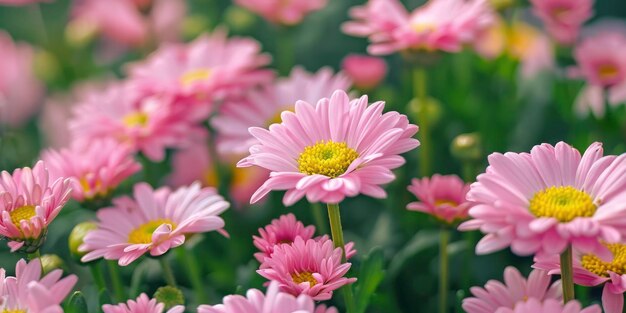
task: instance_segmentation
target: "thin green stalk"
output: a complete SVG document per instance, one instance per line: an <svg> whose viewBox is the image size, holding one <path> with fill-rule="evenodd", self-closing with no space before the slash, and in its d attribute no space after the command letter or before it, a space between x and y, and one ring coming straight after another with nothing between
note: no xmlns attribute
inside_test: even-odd
<svg viewBox="0 0 626 313"><path fill-rule="evenodd" d="M327 206L332 238L335 247L341 247L342 251L342 263L345 263L347 261L345 251L345 247L341 222L340 209L338 204L332 204L328 203ZM343 287L342 288L344 298L346 306L346 312L351 313L355 312L355 304L351 285L350 284Z"/></svg>
<svg viewBox="0 0 626 313"><path fill-rule="evenodd" d="M560 255L561 277L563 292L563 296L564 304L575 298L573 278L573 265L572 250L571 245Z"/></svg>
<svg viewBox="0 0 626 313"><path fill-rule="evenodd" d="M98 292L99 292L104 289L106 289L105 281L100 262L92 262L90 263L89 264L89 268L95 283L98 288Z"/></svg>
<svg viewBox="0 0 626 313"><path fill-rule="evenodd" d="M315 223L317 227L318 232L321 234L328 234L328 229L327 224L322 213L322 206L318 203L311 203L311 209Z"/></svg>
<svg viewBox="0 0 626 313"><path fill-rule="evenodd" d="M126 297L124 289L119 271L118 265L116 261L107 261L108 268L112 286L113 288L115 297L117 302L125 301Z"/></svg>
<svg viewBox="0 0 626 313"><path fill-rule="evenodd" d="M179 247L181 248L175 249L177 256L179 260L184 266L187 272L190 281L194 290L196 297L196 301L199 303L207 303L206 294L202 280L202 275L197 261L196 256L192 251L187 249L183 247Z"/></svg>
<svg viewBox="0 0 626 313"><path fill-rule="evenodd" d="M177 284L172 270L169 264L163 257L159 257L159 262L162 268L163 273L165 277L165 279L168 284L169 285L173 287L177 287Z"/></svg>
<svg viewBox="0 0 626 313"><path fill-rule="evenodd" d="M420 152L419 173L420 177L430 176L432 169L432 147L430 131L430 120L428 116L428 108L427 104L428 100L427 91L427 75L425 69L421 67L417 67L413 69L413 85L414 99L418 105L417 110L418 114L417 119L420 129L420 139L421 145L418 151Z"/></svg>
<svg viewBox="0 0 626 313"><path fill-rule="evenodd" d="M449 230L442 228L440 232L440 244L439 249L440 257L439 272L440 270L439 279L439 312L443 313L447 312L447 308L448 282L448 270L449 266L448 253L448 247L450 236Z"/></svg>
<svg viewBox="0 0 626 313"><path fill-rule="evenodd" d="M40 251L38 248L35 252L31 253L28 254L27 257L29 261L33 261L35 259L40 259L41 256Z"/></svg>
<svg viewBox="0 0 626 313"><path fill-rule="evenodd" d="M276 65L278 69L280 75L284 76L288 76L291 69L295 64L296 60L296 56L294 40L292 30L291 28L284 26L279 26L278 31L279 35L277 37L278 40L277 45L278 50L276 55L277 55Z"/></svg>

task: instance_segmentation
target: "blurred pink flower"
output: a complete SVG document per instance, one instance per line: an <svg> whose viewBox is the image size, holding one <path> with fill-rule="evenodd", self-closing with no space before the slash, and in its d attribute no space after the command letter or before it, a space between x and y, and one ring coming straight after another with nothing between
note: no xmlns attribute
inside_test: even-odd
<svg viewBox="0 0 626 313"><path fill-rule="evenodd" d="M127 178L141 170L141 165L134 160L132 150L129 146L119 143L112 139L91 141L86 147L75 144L70 149L52 150L47 150L42 153L42 158L48 166L52 179L63 177L71 179L72 197L78 201L89 200L100 197L105 197Z"/></svg>
<svg viewBox="0 0 626 313"><path fill-rule="evenodd" d="M235 0L236 4L254 12L271 22L278 24L291 25L299 24L307 14L323 9L327 4L328 0Z"/></svg>
<svg viewBox="0 0 626 313"><path fill-rule="evenodd" d="M591 253L598 253L604 256L610 253L600 242L614 243L623 240L626 233L626 178L626 154L618 156L603 156L602 144L598 143L591 144L581 158L580 151L563 142L559 142L555 147L548 144L537 145L529 153L494 153L489 156L489 166L484 174L479 175L476 183L472 184L467 199L477 204L468 211L473 219L462 224L458 229L465 230L479 229L487 235L477 244L476 253L481 254L493 252L509 246L516 255L560 254L570 245Z"/></svg>
<svg viewBox="0 0 626 313"><path fill-rule="evenodd" d="M16 273L15 277L6 277L4 268L0 269L0 308L0 312L19 312L48 313L64 312L60 305L67 296L72 290L77 281L77 277L73 274L61 279L62 274L62 270L54 270L42 277L42 267L39 259L34 259L28 263L22 258L16 265Z"/></svg>
<svg viewBox="0 0 626 313"><path fill-rule="evenodd" d="M88 252L81 260L87 262L103 257L108 260L118 260L119 265L126 266L146 253L155 256L160 256L172 248L178 247L184 243L187 235L217 230L221 230L224 226L224 221L218 216L228 208L229 204L211 188L201 188L199 183L195 183L188 187L182 187L174 191L164 187L154 190L147 183L139 183L134 186L134 199L126 196L117 198L113 200L114 207L100 209L97 214L99 220L98 229L90 232L85 236L84 243L79 247L79 251Z"/></svg>
<svg viewBox="0 0 626 313"><path fill-rule="evenodd" d="M0 5L8 5L19 6L26 5L34 3L43 2L51 2L54 0L0 0Z"/></svg>
<svg viewBox="0 0 626 313"><path fill-rule="evenodd" d="M511 309L515 308L517 304L522 303L530 299L534 299L541 302L551 299L562 301L561 287L560 280L550 285L551 277L546 271L540 270L533 270L530 274L527 281L515 267L509 266L504 270L504 284L499 281L491 280L483 287L471 287L470 291L474 297L469 297L464 299L462 305L463 310L469 313L488 313L501 312L505 309ZM521 311L524 312L532 312L530 311Z"/></svg>
<svg viewBox="0 0 626 313"><path fill-rule="evenodd" d="M43 93L43 86L35 77L33 67L33 50L29 45L22 43L15 43L8 34L0 29L0 68L3 68L0 72L0 124L5 124L13 127L17 127L23 124L37 112L41 104Z"/></svg>
<svg viewBox="0 0 626 313"><path fill-rule="evenodd" d="M256 192L251 199L252 204L266 196L272 190L287 190L282 202L288 206L293 204L305 196L311 202L339 203L346 197L354 197L361 193L378 198L386 198L386 193L379 185L391 182L395 177L391 170L400 167L406 161L399 154L412 150L419 145L419 141L412 137L418 132L418 127L409 123L408 118L404 115L394 112L383 113L384 103L379 101L369 106L367 96L351 101L344 91L338 90L330 97L319 100L317 105L302 101L296 102L295 113L287 111L281 114L282 123L270 125L269 130L257 127L250 128L250 133L258 139L260 143L250 147L251 155L238 162L238 166L245 167L256 165L272 171L268 180Z"/></svg>
<svg viewBox="0 0 626 313"><path fill-rule="evenodd" d="M294 242L295 238L299 237L306 241L307 240L312 239L315 232L315 227L310 225L305 227L302 222L298 221L293 214L290 213L286 215L282 215L277 219L272 220L271 223L263 228L259 228L259 236L253 236L253 241L256 248L261 251L254 254L255 258L261 263L263 263L266 257L270 257L276 245L281 244L290 244Z"/></svg>
<svg viewBox="0 0 626 313"><path fill-rule="evenodd" d="M407 189L418 198L419 202L412 202L407 205L407 209L426 213L448 223L452 223L456 221L467 219L471 203L465 200L466 195L469 190L469 185L465 184L458 176L454 175L443 176L435 173L431 178L413 179L411 184Z"/></svg>
<svg viewBox="0 0 626 313"><path fill-rule="evenodd" d="M279 283L271 282L265 295L260 290L254 289L249 289L246 293L246 297L239 295L229 295L223 298L223 304L213 305L202 305L198 307L198 313L297 313L338 313L337 309L333 307L328 308L324 305L315 306L315 302L307 295L303 294L296 297L290 294L279 291Z"/></svg>
<svg viewBox="0 0 626 313"><path fill-rule="evenodd" d="M70 197L71 189L69 179L61 178L54 180L50 178L45 162L39 161L32 169L27 167L15 170L12 175L4 170L0 174L0 235L9 240L8 245L13 253L21 249L26 252L31 253L38 249L45 240L48 225L53 221Z"/></svg>
<svg viewBox="0 0 626 313"><path fill-rule="evenodd" d="M533 12L542 20L551 36L559 42L563 44L570 44L576 41L580 31L581 26L593 15L593 0L529 0L533 6Z"/></svg>
<svg viewBox="0 0 626 313"><path fill-rule="evenodd" d="M354 20L343 25L343 31L348 34L363 37L369 37L371 44L368 49L369 53L375 55L383 55L401 51L407 51L412 52L422 50L430 52L440 50L448 52L459 52L465 43L471 42L480 31L491 23L493 19L493 14L487 0L430 0L424 5L409 13L405 7L397 0L369 0L366 5L354 7L349 14Z"/></svg>
<svg viewBox="0 0 626 313"><path fill-rule="evenodd" d="M359 55L351 54L344 58L342 65L342 69L346 74L354 83L355 87L360 89L367 90L375 88L384 80L388 70L387 64L385 60L381 58L364 55Z"/></svg>
<svg viewBox="0 0 626 313"><path fill-rule="evenodd" d="M102 306L103 313L163 313L165 306L163 303L157 303L157 299L150 299L144 292L135 300L128 300L127 303L122 303L115 305L106 304ZM167 313L184 313L184 306L179 305L173 307L165 312Z"/></svg>
<svg viewBox="0 0 626 313"><path fill-rule="evenodd" d="M334 248L332 240L317 241L312 239L305 240L297 236L292 244L275 245L272 255L264 260L263 265L257 272L269 280L279 282L281 290L296 296L303 294L311 296L315 301L327 300L332 297L333 291L345 285L355 282L357 278L348 278L344 277L350 268L352 263L341 263L342 253L342 248Z"/></svg>
<svg viewBox="0 0 626 313"><path fill-rule="evenodd" d="M560 300L548 299L542 302L533 298L531 298L524 302L520 302L514 309L508 308L500 309L494 313L526 313L530 312L535 313L602 313L602 309L596 304L583 309L580 303L576 300L572 300L564 304ZM608 311L604 312L608 313Z"/></svg>
<svg viewBox="0 0 626 313"><path fill-rule="evenodd" d="M319 99L328 97L336 90L349 90L351 83L345 74L341 73L334 74L331 68L323 68L315 73L310 73L296 65L288 78L281 78L273 85L261 91L254 91L242 99L229 99L221 107L216 117L212 119L211 123L218 133L218 150L222 153L229 153L238 154L247 153L251 146L258 143L257 139L249 133L248 128L253 127L267 127L274 123L280 123L280 116L283 111L294 111L295 103L299 100L315 104Z"/></svg>

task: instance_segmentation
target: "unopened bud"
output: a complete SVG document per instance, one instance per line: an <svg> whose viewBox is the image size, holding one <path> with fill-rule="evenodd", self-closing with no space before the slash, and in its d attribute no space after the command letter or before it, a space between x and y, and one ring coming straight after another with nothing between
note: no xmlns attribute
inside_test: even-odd
<svg viewBox="0 0 626 313"><path fill-rule="evenodd" d="M75 257L79 259L87 253L78 250L79 246L83 244L85 236L90 232L97 228L97 224L94 222L83 222L75 226L70 234L68 241L69 249L71 254Z"/></svg>
<svg viewBox="0 0 626 313"><path fill-rule="evenodd" d="M85 19L76 19L69 22L65 30L65 38L69 45L77 48L81 48L89 44L95 37L99 30L97 25L93 21L89 21Z"/></svg>
<svg viewBox="0 0 626 313"><path fill-rule="evenodd" d="M55 254L45 254L40 257L41 264L43 271L44 275L56 269L63 269L65 265L64 261L57 255Z"/></svg>
<svg viewBox="0 0 626 313"><path fill-rule="evenodd" d="M230 28L237 31L241 31L246 30L250 28L254 25L256 18L252 13L238 6L231 6L225 10L225 19Z"/></svg>
<svg viewBox="0 0 626 313"><path fill-rule="evenodd" d="M481 137L478 133L468 133L466 134L462 134L457 136L453 141L450 148L452 155L458 159L464 162L477 162L481 161L484 156Z"/></svg>
<svg viewBox="0 0 626 313"><path fill-rule="evenodd" d="M192 15L185 17L182 23L182 33L184 38L192 39L196 37L207 29L209 28L209 22L205 16L199 15Z"/></svg>
<svg viewBox="0 0 626 313"><path fill-rule="evenodd" d="M157 289L153 297L160 303L164 304L166 310L178 305L184 305L185 301L182 291L175 287L171 286L165 286Z"/></svg>
<svg viewBox="0 0 626 313"><path fill-rule="evenodd" d="M409 104L411 115L417 117L416 121L418 125L426 123L431 126L436 125L439 121L442 115L442 111L440 102L433 98L428 98L424 100L413 99Z"/></svg>

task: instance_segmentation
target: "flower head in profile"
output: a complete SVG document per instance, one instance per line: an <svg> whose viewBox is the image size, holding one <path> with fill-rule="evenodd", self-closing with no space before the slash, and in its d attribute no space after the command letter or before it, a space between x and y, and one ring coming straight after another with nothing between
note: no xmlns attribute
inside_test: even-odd
<svg viewBox="0 0 626 313"><path fill-rule="evenodd" d="M223 298L223 304L213 305L202 305L198 307L198 313L297 313L339 313L334 307L327 308L324 304L316 306L314 300L309 296L304 294L296 296L280 291L278 282L271 282L265 294L257 289L250 289L246 292L246 296L236 295L229 295Z"/></svg>
<svg viewBox="0 0 626 313"><path fill-rule="evenodd" d="M536 299L532 298L524 302L520 302L514 309L508 308L504 308L497 311L494 313L525 313L529 312L538 313L602 313L602 309L596 304L583 309L581 304L576 300L569 301L564 305L562 301L554 299L547 299L542 302Z"/></svg>
<svg viewBox="0 0 626 313"><path fill-rule="evenodd" d="M466 195L469 190L469 185L465 184L458 176L454 175L443 176L435 173L431 178L413 179L411 184L407 189L418 198L419 202L412 202L407 205L407 209L427 213L447 223L452 223L456 221L467 219L471 203L465 200Z"/></svg>
<svg viewBox="0 0 626 313"><path fill-rule="evenodd" d="M334 248L332 240L324 240L318 241L313 239L305 240L300 237L296 237L293 243L277 245L270 257L265 258L262 267L256 272L271 281L277 281L282 291L298 296L302 294L310 296L315 300L327 300L332 297L333 291L345 285L355 282L357 278L348 278L344 277L350 268L352 263L342 263L341 259L343 252L341 248Z"/></svg>
<svg viewBox="0 0 626 313"><path fill-rule="evenodd" d="M422 6L409 13L399 0L369 0L366 5L355 7L349 12L353 20L344 24L343 31L348 34L363 37L368 37L371 43L367 52L376 55L385 55L400 51L426 51L431 52L436 51L457 52L462 49L463 44L471 42L478 33L492 22L492 12L486 0L430 0Z"/></svg>
<svg viewBox="0 0 626 313"><path fill-rule="evenodd" d="M472 287L470 290L473 296L463 300L462 307L468 313L489 313L500 312L504 309L512 310L519 304L531 299L541 302L551 299L562 301L560 280L551 284L551 277L546 271L540 270L533 270L527 280L515 267L509 266L504 270L504 283L493 280L488 281L484 288L480 287Z"/></svg>
<svg viewBox="0 0 626 313"><path fill-rule="evenodd" d="M489 253L510 246L513 252L519 255L544 254L560 254L567 246L572 245L586 252L607 256L610 252L600 242L616 243L621 241L626 233L625 223L626 215L626 155L604 157L601 143L593 143L581 157L580 152L562 141L555 146L544 144L534 147L530 153L495 153L489 156L489 166L484 174L479 175L476 183L472 184L467 199L475 203L468 213L473 219L460 225L461 230L478 229L487 234L477 245L476 252L480 254Z"/></svg>
<svg viewBox="0 0 626 313"><path fill-rule="evenodd" d="M0 235L8 240L8 245L12 251L21 250L28 253L32 253L40 247L45 240L48 226L56 217L65 204L69 200L71 191L70 180L65 178L51 180L44 161L39 161L32 169L28 167L17 169L11 174L5 171L0 172Z"/></svg>
<svg viewBox="0 0 626 313"><path fill-rule="evenodd" d="M299 237L306 241L307 240L312 239L315 232L315 227L311 225L305 227L302 222L298 221L292 213L281 216L277 219L272 220L271 223L263 228L259 228L259 236L253 236L253 241L256 248L261 250L253 256L261 263L263 263L266 257L270 257L274 249L277 244L291 244L298 237Z"/></svg>
<svg viewBox="0 0 626 313"><path fill-rule="evenodd" d="M293 25L298 24L310 13L323 9L327 4L328 0L235 0L236 4L256 13L260 15L267 20L273 23L284 25Z"/></svg>
<svg viewBox="0 0 626 313"><path fill-rule="evenodd" d="M89 252L80 259L87 262L100 258L111 260L117 260L121 266L126 266L148 252L151 256L160 256L172 248L178 247L185 242L186 236L198 233L220 230L224 227L224 221L218 216L228 208L229 204L211 188L201 188L199 183L195 183L188 187L182 187L174 191L164 187L154 190L147 183L139 183L134 186L134 198L122 197L113 200L114 207L99 209L98 214L98 228L90 232L85 236L83 244L79 247L79 251Z"/></svg>
<svg viewBox="0 0 626 313"><path fill-rule="evenodd" d="M134 160L131 148L112 139L100 140L92 142L87 146L73 145L70 149L49 150L43 151L42 158L46 163L52 178L66 177L71 180L72 192L72 197L78 201L89 200L106 196L127 178L140 170L142 166Z"/></svg>
<svg viewBox="0 0 626 313"><path fill-rule="evenodd" d="M565 44L571 44L577 39L582 25L593 15L593 6L594 0L530 0L533 7L533 12L542 20L551 36L559 42Z"/></svg>
<svg viewBox="0 0 626 313"><path fill-rule="evenodd" d="M280 124L272 124L268 130L256 127L250 129L250 133L260 142L250 148L251 155L239 162L238 166L246 167L255 165L271 170L270 177L252 197L251 202L256 202L273 190L288 190L283 199L284 205L292 205L304 196L311 202L339 203L346 197L353 197L360 193L378 198L383 198L387 195L379 185L391 182L395 177L391 171L406 162L399 154L412 150L419 145L419 141L411 137L419 130L417 126L410 124L406 116L395 112L383 113L384 103L379 101L369 106L367 96L351 101L345 91L336 91L330 99L321 99L316 105L301 101L296 102L295 112L282 112Z"/></svg>
<svg viewBox="0 0 626 313"><path fill-rule="evenodd" d="M128 300L127 303L122 303L115 305L106 304L102 306L103 313L163 313L165 309L165 305L162 303L158 303L156 299L150 299L144 292L135 300ZM173 307L164 313L180 313L184 312L184 306L179 305Z"/></svg>

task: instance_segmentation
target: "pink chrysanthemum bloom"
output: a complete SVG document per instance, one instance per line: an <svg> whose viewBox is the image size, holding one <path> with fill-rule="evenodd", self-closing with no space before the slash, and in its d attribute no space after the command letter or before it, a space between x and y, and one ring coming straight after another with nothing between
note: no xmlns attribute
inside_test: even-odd
<svg viewBox="0 0 626 313"><path fill-rule="evenodd" d="M559 142L556 147L546 144L535 146L530 153L495 153L489 156L489 166L484 174L478 175L478 181L471 186L467 199L477 204L468 211L473 219L462 224L459 228L464 231L478 229L487 234L477 245L476 252L480 254L488 253L510 246L513 252L519 255L562 253L569 245L605 256L610 252L599 242L618 243L626 233L624 222L626 215L626 205L624 201L626 194L626 154L619 156L604 156L601 143L592 143L581 158L579 151L563 142Z"/></svg>
<svg viewBox="0 0 626 313"><path fill-rule="evenodd" d="M275 246L272 255L264 260L262 267L256 272L269 280L279 282L281 290L296 296L303 294L311 296L315 301L327 300L332 297L333 291L345 285L355 282L357 278L348 278L344 277L350 268L352 263L341 263L342 253L342 248L334 248L332 240L317 241L313 239L305 240L297 236L292 244L283 244Z"/></svg>
<svg viewBox="0 0 626 313"><path fill-rule="evenodd" d="M40 261L36 259L28 263L22 259L16 263L16 277L5 277L5 269L0 269L0 306L0 312L12 313L27 312L37 312L62 313L63 309L60 305L64 299L72 290L77 281L77 277L73 274L61 279L62 274L62 270L54 270L42 277L42 269Z"/></svg>
<svg viewBox="0 0 626 313"><path fill-rule="evenodd" d="M127 303L122 303L115 305L106 304L102 306L103 313L163 313L165 306L163 303L158 303L156 299L151 299L143 292L136 300L128 300ZM165 312L167 313L180 313L184 312L184 306L180 305L173 307Z"/></svg>
<svg viewBox="0 0 626 313"><path fill-rule="evenodd" d="M212 126L218 131L218 150L222 153L240 154L248 152L249 148L259 142L247 130L251 127L267 127L274 123L280 123L280 116L283 111L294 111L295 103L299 100L315 104L319 99L328 97L336 90L348 90L351 84L350 80L342 73L334 74L331 68L323 68L315 73L310 73L296 65L288 78L281 78L273 85L262 91L252 92L245 98L226 101L221 107L218 114L212 121Z"/></svg>
<svg viewBox="0 0 626 313"><path fill-rule="evenodd" d="M388 71L388 67L386 62L383 58L364 55L351 54L344 58L342 62L342 69L346 74L354 83L355 87L365 90L373 89L379 85L384 79Z"/></svg>
<svg viewBox="0 0 626 313"><path fill-rule="evenodd" d="M533 12L542 20L551 36L555 38L558 42L565 44L571 44L576 40L579 34L581 26L593 15L593 6L594 0L529 0L533 6Z"/></svg>
<svg viewBox="0 0 626 313"><path fill-rule="evenodd" d="M269 286L265 295L257 289L249 289L246 293L246 297L239 295L229 295L223 298L223 304L213 305L214 306L204 305L198 306L198 313L339 313L334 307L327 308L324 304L316 307L314 301L308 296L303 294L296 297L288 293L281 292L279 289L279 283L273 281Z"/></svg>
<svg viewBox="0 0 626 313"><path fill-rule="evenodd" d="M235 0L236 4L245 8L258 14L267 20L273 23L285 25L293 25L298 24L310 13L323 9L327 4L328 0Z"/></svg>
<svg viewBox="0 0 626 313"><path fill-rule="evenodd" d="M71 179L72 193L73 198L79 201L105 197L121 183L126 179L140 170L142 166L134 160L131 148L112 139L95 141L86 146L73 145L70 149L52 150L47 150L42 153L42 159L46 162L52 178L65 177Z"/></svg>
<svg viewBox="0 0 626 313"><path fill-rule="evenodd" d="M256 165L271 170L270 177L252 197L251 202L256 202L273 190L287 190L282 202L288 206L293 204L306 195L307 199L311 202L339 203L346 197L352 197L361 193L378 198L384 198L387 194L379 185L391 182L395 177L391 171L406 162L399 154L412 150L419 145L419 141L411 137L418 132L418 126L410 124L406 116L395 112L383 113L384 103L379 101L369 106L367 95L351 102L346 92L337 90L330 99L321 99L316 105L301 101L296 102L295 112L282 112L282 123L270 125L269 130L256 127L250 128L250 133L258 139L260 143L250 148L251 155L240 161L237 166L246 167Z"/></svg>
<svg viewBox="0 0 626 313"><path fill-rule="evenodd" d="M520 302L514 309L504 308L494 312L497 313L526 313L530 312L535 313L602 313L602 309L597 305L593 305L583 309L580 303L576 300L572 300L564 304L560 300L548 299L542 302L533 298L531 298L524 302Z"/></svg>
<svg viewBox="0 0 626 313"><path fill-rule="evenodd" d="M260 250L260 252L254 254L255 258L261 263L263 263L266 257L270 257L274 249L277 244L290 244L294 242L295 238L299 237L306 241L307 240L312 239L315 232L315 227L311 225L305 227L302 222L298 221L292 213L283 215L278 218L271 221L271 223L263 228L259 228L259 236L253 236L253 242L256 248Z"/></svg>
<svg viewBox="0 0 626 313"><path fill-rule="evenodd" d="M465 184L457 175L449 175L443 176L435 173L431 178L413 179L412 184L407 189L418 198L419 202L412 202L407 205L407 209L426 213L448 223L466 219L468 216L468 211L472 204L466 200L466 195L469 190L469 185Z"/></svg>
<svg viewBox="0 0 626 313"><path fill-rule="evenodd" d="M69 179L61 178L51 181L49 174L43 161L39 161L32 169L27 167L15 170L12 175L2 170L0 180L0 235L9 240L8 244L12 252L19 250L29 253L36 251L45 241L48 225L53 221L70 197L71 189Z"/></svg>
<svg viewBox="0 0 626 313"><path fill-rule="evenodd" d="M122 143L128 144L135 151L140 151L153 161L159 161L163 159L167 148L182 148L190 145L193 139L204 135L205 131L199 122L208 114L199 114L194 118L179 108L175 108L172 104L173 99L160 95L141 97L133 85L123 84L118 84L109 87L102 92L95 92L90 95L74 108L74 117L70 122L70 127L74 140L82 146L91 144L94 140L112 138Z"/></svg>
<svg viewBox="0 0 626 313"><path fill-rule="evenodd" d="M462 307L468 313L490 313L499 312L503 309L513 309L518 303L523 302L529 299L535 299L539 301L544 301L548 299L555 299L561 301L561 286L560 281L551 284L551 277L546 271L538 270L533 270L530 274L527 281L516 268L509 266L504 270L504 284L499 281L491 280L483 287L472 287L470 291L474 297L470 297L463 300Z"/></svg>
<svg viewBox="0 0 626 313"><path fill-rule="evenodd" d="M363 37L369 37L371 44L368 48L368 53L376 55L385 55L400 51L436 51L457 52L461 50L464 44L472 41L478 33L492 22L492 12L486 0L430 0L424 5L409 13L398 0L370 0L366 5L355 7L350 11L350 16L355 20L344 24L343 31L348 34Z"/></svg>
<svg viewBox="0 0 626 313"><path fill-rule="evenodd" d="M127 197L121 197L113 200L114 207L105 208L98 211L98 229L90 232L85 236L83 244L79 247L79 251L88 252L81 260L87 262L100 258L111 260L117 260L121 266L126 266L148 252L152 256L162 255L170 249L180 246L185 242L186 236L198 233L220 230L224 227L224 221L218 216L228 208L229 204L211 188L201 188L199 183L195 183L188 187L182 187L174 191L164 187L154 190L147 183L139 183L134 186L134 199Z"/></svg>

